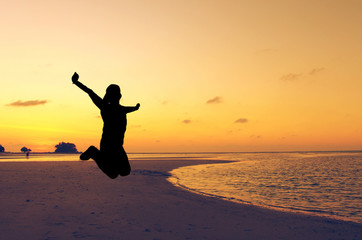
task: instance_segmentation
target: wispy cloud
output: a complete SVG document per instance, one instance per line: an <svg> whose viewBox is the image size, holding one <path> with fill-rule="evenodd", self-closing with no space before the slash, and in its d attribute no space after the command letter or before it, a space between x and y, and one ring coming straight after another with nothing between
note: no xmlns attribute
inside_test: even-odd
<svg viewBox="0 0 362 240"><path fill-rule="evenodd" d="M298 80L303 77L303 74L299 73L288 73L290 74L286 74L282 76L281 77L280 79L284 81L294 81Z"/></svg>
<svg viewBox="0 0 362 240"><path fill-rule="evenodd" d="M191 122L191 120L190 119L186 119L181 122L185 124L190 124Z"/></svg>
<svg viewBox="0 0 362 240"><path fill-rule="evenodd" d="M49 100L33 100L23 101L19 100L15 102L10 103L10 104L5 105L7 106L22 107L36 106L39 105L43 105L49 102L47 101Z"/></svg>
<svg viewBox="0 0 362 240"><path fill-rule="evenodd" d="M208 100L206 103L209 104L217 104L222 102L222 97L217 96L213 98Z"/></svg>
<svg viewBox="0 0 362 240"><path fill-rule="evenodd" d="M280 79L283 81L295 81L299 80L303 78L312 77L316 76L316 75L325 70L325 68L321 67L317 67L319 68L314 68L307 73L289 73L281 76Z"/></svg>
<svg viewBox="0 0 362 240"><path fill-rule="evenodd" d="M325 68L315 68L313 69L309 72L310 77L311 76L313 76L325 70Z"/></svg>
<svg viewBox="0 0 362 240"><path fill-rule="evenodd" d="M248 119L246 118L240 118L236 120L235 119L234 123L247 123L248 121Z"/></svg>

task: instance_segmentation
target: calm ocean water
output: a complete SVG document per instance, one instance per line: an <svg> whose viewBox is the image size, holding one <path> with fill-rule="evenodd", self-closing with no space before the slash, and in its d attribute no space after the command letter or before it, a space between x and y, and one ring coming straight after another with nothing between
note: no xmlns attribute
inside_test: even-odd
<svg viewBox="0 0 362 240"><path fill-rule="evenodd" d="M362 152L302 152L297 153L238 153L216 154L213 158L238 161L233 163L211 164L182 167L172 171L169 181L177 185L196 192L238 202L250 203L256 205L289 211L293 211L326 216L362 223L362 182L361 178Z"/></svg>
<svg viewBox="0 0 362 240"><path fill-rule="evenodd" d="M231 160L236 162L226 163L215 163L211 160L209 164L182 167L171 171L171 176L168 180L176 185L201 194L211 195L219 198L289 211L294 211L327 216L362 223L362 182L361 178L362 168L362 152L297 152L293 153L170 153L148 154L128 154L131 160L146 159L150 160L189 159ZM31 154L28 160L24 154L0 154L0 162L15 161L79 161L79 154Z"/></svg>

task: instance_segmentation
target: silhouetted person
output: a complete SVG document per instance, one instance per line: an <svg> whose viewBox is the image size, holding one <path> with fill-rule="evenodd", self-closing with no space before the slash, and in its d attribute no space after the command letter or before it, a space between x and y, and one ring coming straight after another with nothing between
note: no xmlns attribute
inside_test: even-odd
<svg viewBox="0 0 362 240"><path fill-rule="evenodd" d="M99 151L95 146L90 146L80 157L81 160L88 160L91 158L95 161L100 169L109 177L113 179L117 177L118 175L125 176L129 175L131 170L127 155L123 147L124 137L127 123L126 114L138 110L140 106L139 102L135 107L128 107L120 105L119 102L122 96L119 86L112 84L107 87L106 93L103 99L101 98L90 89L78 81L79 75L75 72L71 79L73 83L88 94L95 105L100 109L102 118L104 123L103 128L103 132Z"/></svg>

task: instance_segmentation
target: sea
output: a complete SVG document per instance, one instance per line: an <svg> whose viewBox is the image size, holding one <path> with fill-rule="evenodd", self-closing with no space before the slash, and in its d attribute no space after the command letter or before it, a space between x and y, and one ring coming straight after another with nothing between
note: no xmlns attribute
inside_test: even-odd
<svg viewBox="0 0 362 240"><path fill-rule="evenodd" d="M311 215L318 215L362 224L362 151L356 151L350 152L297 152L227 153L129 153L130 160L164 160L177 159L210 160L210 163L177 168L171 171L168 180L175 185L196 193L244 204L250 204L282 211L305 213ZM0 154L0 168L1 162L44 161L79 161L79 154L36 154L31 153L28 159L24 154ZM227 162L221 162L216 160L226 160Z"/></svg>

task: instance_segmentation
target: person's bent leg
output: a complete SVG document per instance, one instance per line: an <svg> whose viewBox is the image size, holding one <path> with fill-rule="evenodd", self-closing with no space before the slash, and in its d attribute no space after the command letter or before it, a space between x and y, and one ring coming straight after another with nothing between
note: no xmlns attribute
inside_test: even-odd
<svg viewBox="0 0 362 240"><path fill-rule="evenodd" d="M122 176L126 176L130 174L131 170L131 168L129 162L128 157L123 147L121 149L120 163L119 170L119 175Z"/></svg>
<svg viewBox="0 0 362 240"><path fill-rule="evenodd" d="M117 178L119 174L118 173L117 169L113 166L110 166L110 165L107 160L107 155L98 150L96 147L92 146L90 146L85 152L81 154L80 159L83 160L88 160L91 158L94 160L101 171L106 174L109 178L113 179Z"/></svg>
<svg viewBox="0 0 362 240"><path fill-rule="evenodd" d="M94 146L90 146L87 150L80 155L80 159L83 160L89 160L90 158L94 159L97 158L98 153L99 155L99 150L95 147Z"/></svg>
<svg viewBox="0 0 362 240"><path fill-rule="evenodd" d="M110 178L113 179L117 178L119 174L118 175L117 167L109 160L112 159L112 155L108 154L105 153L100 151L96 158L94 160L99 168L100 168L100 170Z"/></svg>
<svg viewBox="0 0 362 240"><path fill-rule="evenodd" d="M114 179L118 177L118 173L115 169L114 167L110 166L107 164L103 162L103 159L97 158L98 159L94 159L94 160L99 168L105 174L109 177L109 178Z"/></svg>

